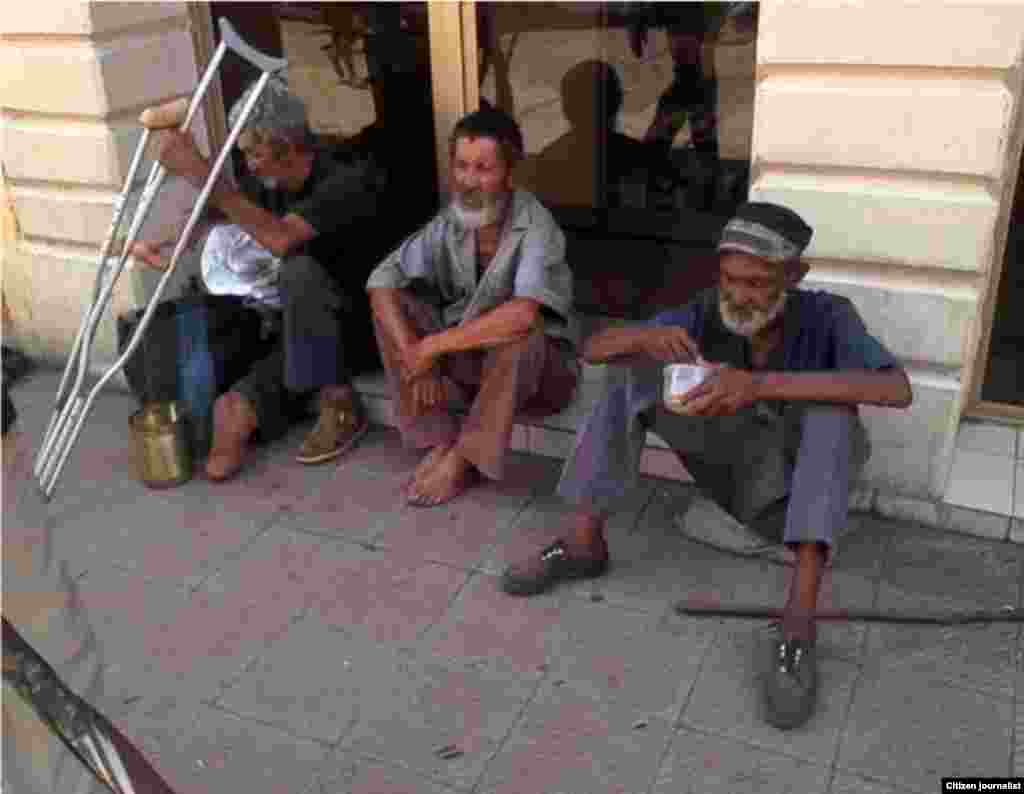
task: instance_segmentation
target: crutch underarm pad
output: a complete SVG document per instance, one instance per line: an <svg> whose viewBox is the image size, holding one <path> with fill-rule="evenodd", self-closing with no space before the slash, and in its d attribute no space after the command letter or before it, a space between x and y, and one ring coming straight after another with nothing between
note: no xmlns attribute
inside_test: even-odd
<svg viewBox="0 0 1024 794"><path fill-rule="evenodd" d="M138 121L145 127L151 129L159 129L179 126L186 117L189 105L188 99L181 98L159 105L148 108L141 113Z"/></svg>

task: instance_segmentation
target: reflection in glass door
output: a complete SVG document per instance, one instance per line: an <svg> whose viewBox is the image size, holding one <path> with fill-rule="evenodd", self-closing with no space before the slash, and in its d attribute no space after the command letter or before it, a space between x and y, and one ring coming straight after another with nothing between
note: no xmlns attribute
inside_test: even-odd
<svg viewBox="0 0 1024 794"><path fill-rule="evenodd" d="M596 3L592 2L506 3L476 3L481 99L510 112L523 128L527 155L515 177L519 185L535 193L556 215L569 237L569 257L576 276L577 307L585 312L616 316L645 316L660 306L681 302L715 279L714 244L722 225L747 194L753 117L757 5L753 3Z"/></svg>

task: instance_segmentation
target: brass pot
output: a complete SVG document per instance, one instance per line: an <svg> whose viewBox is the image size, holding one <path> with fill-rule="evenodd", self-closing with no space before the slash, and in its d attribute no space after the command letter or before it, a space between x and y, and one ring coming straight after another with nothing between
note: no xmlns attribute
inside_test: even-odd
<svg viewBox="0 0 1024 794"><path fill-rule="evenodd" d="M187 421L178 402L151 402L144 405L142 409L132 415L129 421L133 441L135 461L139 476L143 483L152 488L167 488L187 482L192 477L192 460Z"/></svg>

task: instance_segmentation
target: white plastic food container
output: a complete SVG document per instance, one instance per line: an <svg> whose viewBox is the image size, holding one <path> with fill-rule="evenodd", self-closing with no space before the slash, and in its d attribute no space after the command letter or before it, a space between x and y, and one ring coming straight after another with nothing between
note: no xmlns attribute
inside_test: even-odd
<svg viewBox="0 0 1024 794"><path fill-rule="evenodd" d="M666 404L670 402L679 403L685 394L701 384L712 372L712 368L699 364L668 364L663 371L663 400Z"/></svg>

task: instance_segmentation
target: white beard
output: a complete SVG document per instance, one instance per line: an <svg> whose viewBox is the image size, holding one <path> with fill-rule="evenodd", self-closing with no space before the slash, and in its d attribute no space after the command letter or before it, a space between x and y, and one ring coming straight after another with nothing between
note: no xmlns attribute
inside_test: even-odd
<svg viewBox="0 0 1024 794"><path fill-rule="evenodd" d="M498 222L502 215L507 201L504 197L496 200L483 200L480 206L468 206L463 202L461 194L456 193L452 200L451 205L458 222L463 228L473 231Z"/></svg>
<svg viewBox="0 0 1024 794"><path fill-rule="evenodd" d="M723 323L730 331L743 337L750 338L758 334L776 320L783 312L789 291L784 289L774 304L768 310L760 310L752 312L750 316L739 316L720 294L719 309Z"/></svg>

